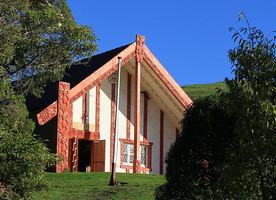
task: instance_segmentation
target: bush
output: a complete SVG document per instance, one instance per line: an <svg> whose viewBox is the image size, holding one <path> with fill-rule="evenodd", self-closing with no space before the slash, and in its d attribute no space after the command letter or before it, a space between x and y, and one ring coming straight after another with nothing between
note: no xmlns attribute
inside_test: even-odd
<svg viewBox="0 0 276 200"><path fill-rule="evenodd" d="M0 183L0 199L18 199L20 198L19 195L12 191L11 186L7 185L9 186L5 186Z"/></svg>
<svg viewBox="0 0 276 200"><path fill-rule="evenodd" d="M54 155L50 154L44 143L33 135L34 123L28 117L28 112L24 103L24 97L15 94L8 84L7 84L1 79L0 84L1 91L0 92L0 159L0 168L1 198L6 195L8 199L13 199L9 196L24 198L29 196L32 191L39 189L45 185L43 179L45 167L54 161Z"/></svg>
<svg viewBox="0 0 276 200"><path fill-rule="evenodd" d="M166 174L167 183L161 186L156 190L155 197L157 199L219 199L221 194L217 186L221 179L220 174L224 167L225 156L227 151L231 146L233 125L234 120L226 112L222 104L217 96L210 96L201 98L195 101L192 107L187 111L183 120L182 121L182 131L179 138L177 140L171 147L167 155L166 160L167 165Z"/></svg>

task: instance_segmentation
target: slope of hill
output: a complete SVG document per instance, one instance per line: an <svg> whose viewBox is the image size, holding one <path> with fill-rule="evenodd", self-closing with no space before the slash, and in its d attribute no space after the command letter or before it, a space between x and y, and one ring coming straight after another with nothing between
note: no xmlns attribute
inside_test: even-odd
<svg viewBox="0 0 276 200"><path fill-rule="evenodd" d="M154 199L155 188L165 183L165 177L162 175L136 174L120 173L116 173L116 180L120 183L116 186L109 186L109 184L111 173L97 172L86 173L84 172L75 172L73 173L46 173L45 178L49 185L48 190L44 190L40 192L34 192L32 198L36 200L84 200L88 199L99 200L111 199L130 200L143 200Z"/></svg>
<svg viewBox="0 0 276 200"><path fill-rule="evenodd" d="M205 84L200 84L192 85L182 86L182 88L188 95L192 100L194 100L200 97L209 95L214 94L216 93L218 88L221 89L226 89L226 84L223 82L217 82L219 83Z"/></svg>

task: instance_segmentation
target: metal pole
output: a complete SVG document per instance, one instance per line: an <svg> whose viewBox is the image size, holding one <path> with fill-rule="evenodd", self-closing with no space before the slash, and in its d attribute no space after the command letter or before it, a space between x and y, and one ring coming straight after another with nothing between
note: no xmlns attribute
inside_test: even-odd
<svg viewBox="0 0 276 200"><path fill-rule="evenodd" d="M121 65L120 67L121 61L121 57L118 57L118 74L117 83L116 100L115 118L115 130L114 137L113 154L112 171L110 180L110 184L108 185L115 186L116 184L116 160L117 140L117 133L118 129L117 125L118 117L119 97L120 91L120 77Z"/></svg>

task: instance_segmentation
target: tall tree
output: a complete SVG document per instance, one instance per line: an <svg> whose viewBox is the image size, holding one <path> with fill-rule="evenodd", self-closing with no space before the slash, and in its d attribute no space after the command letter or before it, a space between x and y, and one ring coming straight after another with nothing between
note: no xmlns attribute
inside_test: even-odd
<svg viewBox="0 0 276 200"><path fill-rule="evenodd" d="M232 80L226 79L226 84L229 89L229 93L221 94L224 101L228 107L228 111L238 117L234 131L236 142L229 154L224 175L225 191L230 197L241 199L249 198L256 199L275 199L276 181L275 171L276 167L275 157L276 147L276 79L276 56L275 41L276 37L273 38L265 37L262 31L250 26L246 18L247 26L239 30L229 29L235 33L233 35L234 41L238 42L238 46L229 51L229 56L235 76ZM242 13L240 13L240 18L242 17Z"/></svg>
<svg viewBox="0 0 276 200"><path fill-rule="evenodd" d="M28 112L25 105L25 96L30 93L38 96L43 92L43 88L48 81L55 81L60 79L63 75L65 67L69 66L84 57L91 57L93 53L97 50L96 39L93 30L89 27L83 25L79 25L75 22L70 10L65 0L0 0L0 199L27 198L33 190L40 188L43 184L43 177L45 166L52 163L53 156L42 142L36 138L33 132L34 128L34 123L28 117Z"/></svg>
<svg viewBox="0 0 276 200"><path fill-rule="evenodd" d="M1 0L0 5L0 78L6 78L12 82L17 92L24 95L31 92L38 96L48 80L55 81L62 77L65 67L84 57L91 57L93 52L97 51L96 38L92 29L84 25L79 25L75 22L70 10L65 0Z"/></svg>
<svg viewBox="0 0 276 200"><path fill-rule="evenodd" d="M266 36L258 29L250 26L246 18L247 26L238 30L230 28L233 32L233 40L239 44L228 52L234 75L233 79L225 79L228 90L219 92L217 104L211 99L202 104L201 100L195 101L193 106L186 114L182 122L182 134L169 151L167 159L166 184L158 188L156 192L156 199L272 199L276 199L275 193L276 189L276 104L276 50L275 43L276 37ZM209 167L204 168L203 162L206 158ZM239 19L243 17L242 12Z"/></svg>

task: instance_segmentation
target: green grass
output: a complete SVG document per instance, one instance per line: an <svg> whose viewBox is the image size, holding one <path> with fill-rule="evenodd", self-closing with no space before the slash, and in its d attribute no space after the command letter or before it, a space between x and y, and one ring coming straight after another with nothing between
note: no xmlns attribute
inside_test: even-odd
<svg viewBox="0 0 276 200"><path fill-rule="evenodd" d="M154 175L132 174L116 173L116 180L121 184L117 186L108 186L109 182L111 173L102 173L92 172L90 173L80 172L77 173L46 173L46 181L50 182L51 188L47 191L42 191L38 193L33 193L33 199L39 199L68 200L79 199L77 200L90 199L100 200L107 199L123 199L127 200L142 199L154 199L154 194L155 188L164 183L165 183L165 178L161 175Z"/></svg>
<svg viewBox="0 0 276 200"><path fill-rule="evenodd" d="M194 100L200 97L209 95L214 94L216 93L217 89L218 88L222 89L226 89L226 84L223 82L217 82L219 83L205 84L200 84L192 85L182 86L182 88L188 95L192 100Z"/></svg>

